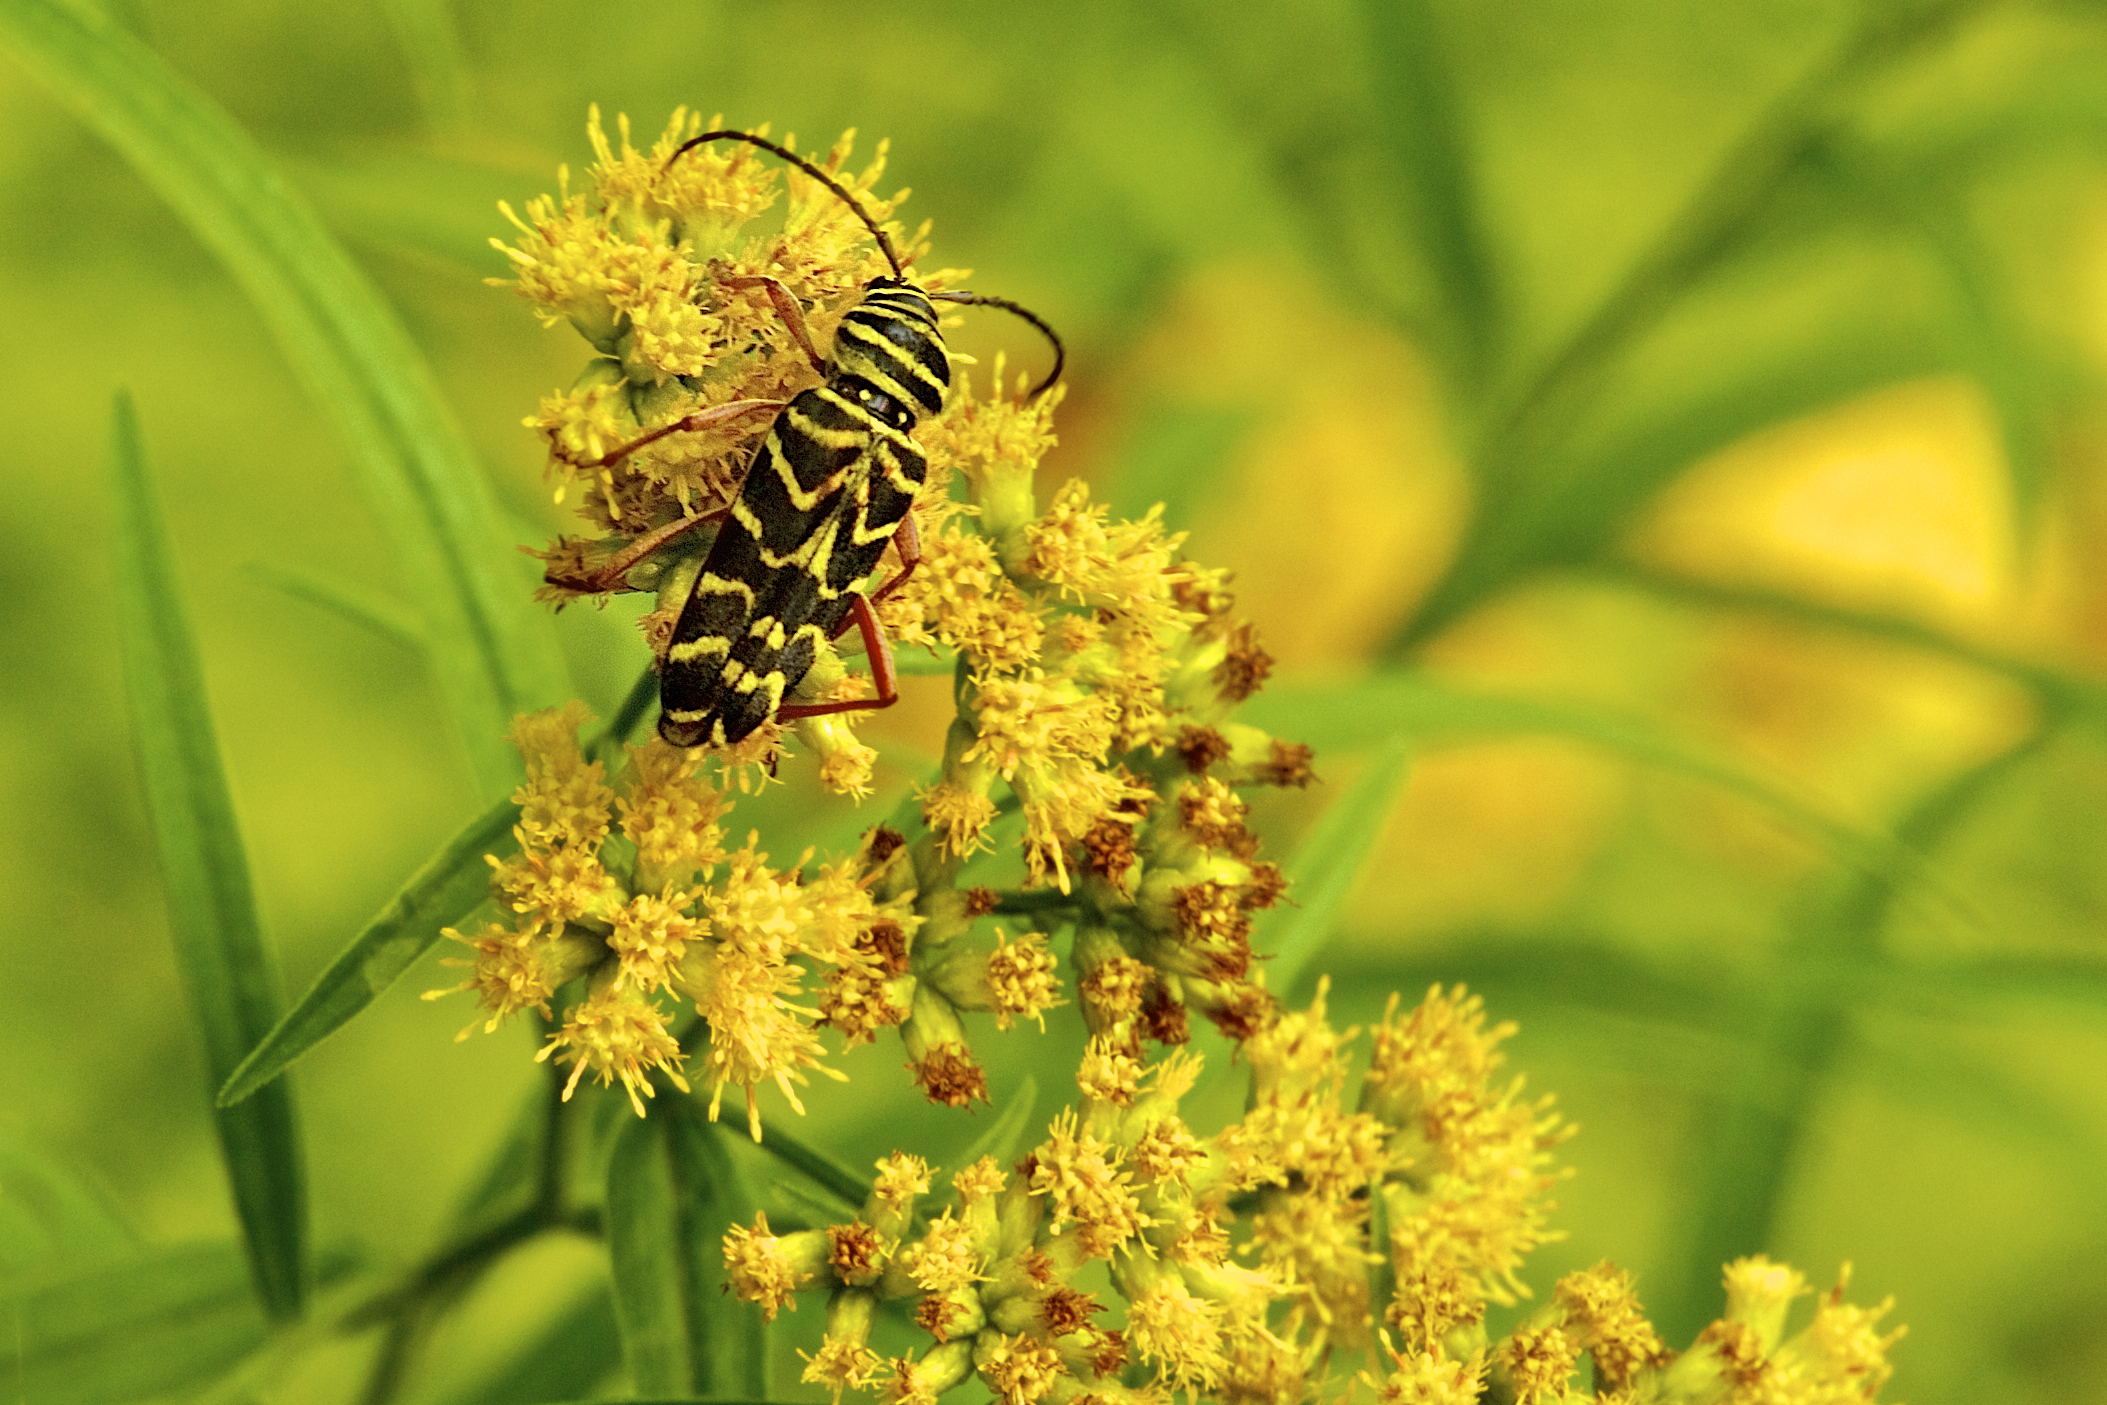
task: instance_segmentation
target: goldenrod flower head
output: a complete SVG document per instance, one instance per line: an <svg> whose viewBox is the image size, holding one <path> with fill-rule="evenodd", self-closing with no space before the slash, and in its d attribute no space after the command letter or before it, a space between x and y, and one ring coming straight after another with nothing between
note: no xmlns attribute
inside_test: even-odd
<svg viewBox="0 0 2107 1405"><path fill-rule="evenodd" d="M1143 996L1150 981L1150 967L1131 956L1122 955L1103 962L1093 968L1080 985L1086 1013L1093 1016L1093 1029L1101 1029L1129 1019L1141 1012Z"/></svg>
<svg viewBox="0 0 2107 1405"><path fill-rule="evenodd" d="M522 811L517 831L523 847L536 851L596 848L608 829L612 792L604 783L604 769L599 762L586 762L577 740L577 729L590 717L583 703L573 701L562 707L516 717L511 738L520 750L527 777L512 798Z"/></svg>
<svg viewBox="0 0 2107 1405"><path fill-rule="evenodd" d="M1261 1262L1304 1290L1301 1310L1316 1321L1318 1341L1329 1347L1363 1347L1370 1308L1369 1266L1382 1258L1368 1250L1366 1229L1368 1214L1367 1202L1336 1194L1290 1193L1265 1196L1265 1208L1252 1217L1252 1241L1257 1247Z"/></svg>
<svg viewBox="0 0 2107 1405"><path fill-rule="evenodd" d="M539 924L555 932L584 917L608 921L624 899L621 889L592 850L567 847L549 851L523 848L520 853L504 861L486 855L493 869L493 895L510 910L525 915L529 925Z"/></svg>
<svg viewBox="0 0 2107 1405"><path fill-rule="evenodd" d="M873 1184L873 1195L903 1212L916 1196L928 1193L933 1183L933 1173L928 1163L921 1158L907 1153L896 1153L876 1163L878 1174Z"/></svg>
<svg viewBox="0 0 2107 1405"><path fill-rule="evenodd" d="M798 1113L804 1110L793 1085L806 1082L802 1069L818 1066L822 1049L809 1021L817 1012L790 1002L801 990L801 973L796 965L724 940L690 955L681 967L678 987L695 1000L696 1008L710 1027L711 1039L701 1061L712 1098L708 1110L713 1121L718 1116L725 1087L734 1083L744 1089L750 1132L758 1142L762 1133L753 1089L763 1081L773 1081Z"/></svg>
<svg viewBox="0 0 2107 1405"><path fill-rule="evenodd" d="M1160 1384L1197 1393L1214 1389L1228 1365L1224 1349L1224 1310L1221 1304L1195 1296L1177 1274L1162 1274L1130 1302L1126 1337L1140 1359L1156 1366Z"/></svg>
<svg viewBox="0 0 2107 1405"><path fill-rule="evenodd" d="M1594 1360L1599 1380L1608 1387L1623 1388L1640 1370L1664 1364L1671 1355L1640 1307L1630 1275L1606 1261L1587 1270L1566 1275L1555 1285L1554 1301L1566 1313L1568 1329Z"/></svg>
<svg viewBox="0 0 2107 1405"><path fill-rule="evenodd" d="M1000 1194L1008 1187L1009 1176L993 1156L985 1156L955 1174L953 1184L962 1202L969 1207Z"/></svg>
<svg viewBox="0 0 2107 1405"><path fill-rule="evenodd" d="M1496 1047L1517 1030L1511 1021L1486 1029L1482 997L1470 996L1461 985L1449 993L1436 985L1404 1021L1397 1020L1398 997L1393 994L1381 1025L1377 1028L1371 1065L1364 1081L1363 1105L1393 1125L1404 1125L1417 1116L1424 1105L1451 1088L1480 1089L1503 1060Z"/></svg>
<svg viewBox="0 0 2107 1405"><path fill-rule="evenodd" d="M1061 983L1055 973L1055 961L1043 933L1030 932L1005 945L1005 934L999 927L995 933L996 949L987 957L986 978L991 991L998 1029L1008 1029L1017 1020L1032 1020L1044 1030L1044 1011L1062 1003L1058 998Z"/></svg>
<svg viewBox="0 0 2107 1405"><path fill-rule="evenodd" d="M1476 1273L1466 1273L1441 1244L1430 1246L1413 1238L1396 1243L1394 1255L1395 1296L1383 1314L1386 1325L1399 1331L1410 1349L1433 1351L1452 1329L1481 1322L1487 1303Z"/></svg>
<svg viewBox="0 0 2107 1405"><path fill-rule="evenodd" d="M684 885L724 860L723 831L719 823L728 807L722 796L699 776L699 755L670 746L655 736L645 746L629 748L631 779L627 794L618 801L622 832L636 846L639 883L648 891L654 883Z"/></svg>
<svg viewBox="0 0 2107 1405"><path fill-rule="evenodd" d="M1077 1073L1077 1084L1086 1099L1122 1107L1130 1105L1139 1093L1142 1070L1141 1059L1122 1042L1098 1034L1090 1039Z"/></svg>
<svg viewBox="0 0 2107 1405"><path fill-rule="evenodd" d="M1386 1335L1383 1344L1392 1369L1381 1379L1365 1374L1360 1378L1374 1388L1380 1405L1475 1405L1481 1394L1487 1363L1477 1353L1462 1361L1448 1359L1438 1351L1407 1348L1403 1353L1392 1348Z"/></svg>
<svg viewBox="0 0 2107 1405"><path fill-rule="evenodd" d="M861 1340L838 1339L828 1334L817 1353L800 1353L807 1363L799 1378L802 1383L815 1384L828 1388L837 1405L845 1388L863 1390L871 1384L884 1364L884 1360Z"/></svg>
<svg viewBox="0 0 2107 1405"><path fill-rule="evenodd" d="M758 851L759 833L750 833L744 846L729 857L728 871L720 888L712 892L708 903L714 931L718 940L756 959L769 962L780 961L795 949L800 932L811 920L811 909L803 886L790 876L767 867L767 855Z"/></svg>
<svg viewBox="0 0 2107 1405"><path fill-rule="evenodd" d="M975 1367L1002 1405L1032 1405L1046 1397L1066 1374L1054 1347L1026 1335L1011 1336L996 1332L984 1333L975 1348Z"/></svg>
<svg viewBox="0 0 2107 1405"><path fill-rule="evenodd" d="M1869 1309L1842 1300L1850 1275L1850 1265L1845 1265L1834 1288L1818 1297L1812 1322L1773 1354L1761 1384L1766 1398L1790 1405L1853 1405L1873 1398L1894 1372L1886 1354L1907 1329L1898 1328L1883 1334L1876 1329L1880 1319L1893 1309L1892 1297Z"/></svg>
<svg viewBox="0 0 2107 1405"><path fill-rule="evenodd" d="M900 1265L919 1288L928 1293L943 1293L963 1288L984 1278L981 1257L974 1244L972 1230L965 1221L956 1220L948 1210L929 1229L922 1239L904 1248L899 1257Z"/></svg>
<svg viewBox="0 0 2107 1405"><path fill-rule="evenodd" d="M1193 1170L1206 1163L1209 1153L1183 1120L1173 1113L1150 1122L1135 1142L1130 1156L1135 1174L1143 1184L1168 1182L1183 1185Z"/></svg>
<svg viewBox="0 0 2107 1405"><path fill-rule="evenodd" d="M559 1054L572 1067L563 1095L568 1101L584 1073L592 1072L604 1087L620 1079L638 1116L645 1115L640 1095L656 1096L648 1075L656 1068L685 1093L689 1087L679 1072L683 1057L678 1043L667 1030L667 1017L660 1008L635 990L611 985L571 1008L563 1028L551 1036L536 1058L544 1061Z"/></svg>
<svg viewBox="0 0 2107 1405"><path fill-rule="evenodd" d="M947 778L934 786L919 791L924 822L933 834L941 851L956 858L965 858L988 846L985 836L997 813L997 805L983 788L977 789Z"/></svg>
<svg viewBox="0 0 2107 1405"><path fill-rule="evenodd" d="M465 944L476 954L473 960L443 958L443 965L472 967L469 978L457 986L425 992L423 998L430 1001L465 989L474 992L480 1005L491 1013L483 1024L485 1033L493 1032L504 1019L522 1010L532 1009L546 1015L555 990L569 977L567 972L551 969L551 958L559 952L555 944L545 941L536 923L516 932L494 923L487 923L473 939L449 927L441 930L444 937ZM463 1041L476 1029L473 1022L456 1036Z"/></svg>
<svg viewBox="0 0 2107 1405"><path fill-rule="evenodd" d="M1792 1301L1808 1292L1807 1280L1799 1271L1759 1255L1734 1260L1725 1267L1724 1280L1727 1307L1725 1319L1751 1328L1761 1351L1766 1354L1775 1348L1782 1337L1786 1315Z"/></svg>
<svg viewBox="0 0 2107 1405"><path fill-rule="evenodd" d="M1032 1194L1048 1198L1051 1230L1056 1233L1071 1222L1078 1226L1077 1241L1086 1255L1105 1259L1149 1224L1131 1187L1131 1172L1121 1164L1121 1150L1084 1129L1079 1132L1074 1108L1059 1113L1049 1130L1049 1138L1033 1152L1029 1189Z"/></svg>
<svg viewBox="0 0 2107 1405"><path fill-rule="evenodd" d="M795 1311L794 1291L813 1274L799 1269L785 1248L783 1239L770 1232L764 1213L758 1213L752 1228L734 1225L723 1237L723 1253L728 1285L741 1300L760 1303L766 1320L772 1321L779 1309L786 1304Z"/></svg>
<svg viewBox="0 0 2107 1405"><path fill-rule="evenodd" d="M830 1226L827 1231L829 1243L828 1263L834 1273L843 1283L856 1287L867 1286L877 1280L890 1261L893 1245L860 1219L848 1223Z"/></svg>
<svg viewBox="0 0 2107 1405"><path fill-rule="evenodd" d="M615 916L608 944L620 962L617 981L633 983L648 992L669 987L691 941L698 940L708 932L708 922L688 914L696 895L682 892L664 898L646 893L634 897Z"/></svg>
<svg viewBox="0 0 2107 1405"><path fill-rule="evenodd" d="M1517 1405L1536 1405L1540 1401L1562 1396L1577 1364L1580 1347L1560 1326L1519 1327L1500 1344L1494 1362L1510 1383Z"/></svg>

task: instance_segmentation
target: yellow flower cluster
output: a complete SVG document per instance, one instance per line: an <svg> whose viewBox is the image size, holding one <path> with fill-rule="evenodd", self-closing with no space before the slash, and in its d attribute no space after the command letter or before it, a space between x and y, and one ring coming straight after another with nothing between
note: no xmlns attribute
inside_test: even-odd
<svg viewBox="0 0 2107 1405"><path fill-rule="evenodd" d="M1677 1356L1645 1318L1629 1276L1606 1262L1558 1281L1549 1304L1497 1342L1483 1331L1485 1303L1524 1294L1518 1256L1548 1238L1549 1150L1570 1133L1550 1110L1492 1082L1510 1026L1486 1027L1478 999L1436 988L1403 1019L1392 1001L1352 1112L1345 1098L1358 1032L1329 1026L1323 989L1306 1011L1278 1011L1242 1045L1252 1084L1244 1117L1206 1137L1193 1132L1178 1110L1203 1073L1199 1057L1176 1050L1149 1068L1079 1079L1083 1094L1011 1174L986 1157L952 1177L956 1203L916 1214L934 1179L926 1162L900 1153L884 1162L862 1214L847 1223L775 1237L763 1217L723 1238L730 1286L771 1316L803 1291L830 1293L826 1332L803 1377L834 1392L875 1389L886 1405L932 1400L973 1376L1006 1405L1162 1402L1175 1392L1245 1405L1293 1405L1320 1399L1324 1364L1344 1348L1381 1356L1385 1369L1361 1378L1386 1405L1597 1399L1731 1405L1863 1405L1889 1376L1886 1353L1898 1334L1875 1330L1882 1314L1825 1294L1804 1330L1785 1336L1786 1307L1806 1289L1799 1274L1755 1258L1728 1267L1728 1313ZM930 1342L920 1355L883 1360L869 1342L878 1306L904 1298ZM1583 1356L1594 1362L1593 1392L1572 1386ZM1083 1283L1109 1281L1120 1302L1104 1302Z"/></svg>
<svg viewBox="0 0 2107 1405"><path fill-rule="evenodd" d="M559 194L530 200L523 215L502 207L519 232L513 242L491 241L513 264L512 280L490 280L529 299L546 325L569 322L599 354L571 388L548 396L528 423L545 437L560 491L581 490L581 510L602 529L630 536L720 504L736 489L751 456L756 422L818 377L771 300L770 278L799 303L821 348L830 343L833 323L887 267L856 215L822 186L742 145L706 145L671 161L681 142L707 129L699 114L678 110L648 150L634 147L626 117L618 119L619 144L610 141L595 108L587 128L597 159L588 174L589 190L572 193L566 171ZM885 166L884 146L862 171L843 171L855 136L851 131L822 161L880 222L904 199L875 193ZM610 462L610 451L693 416L709 422L661 438ZM748 401L765 402L752 416L708 419L710 413ZM786 203L780 227L748 228L781 199ZM921 235L894 234L909 261L923 248ZM557 550L585 560L595 553L573 542ZM945 272L919 275L927 289L945 286Z"/></svg>
<svg viewBox="0 0 2107 1405"><path fill-rule="evenodd" d="M1071 890L1073 849L1131 850L1130 834L1156 796L1148 780L1125 769L1119 757L1193 745L1257 687L1271 663L1248 629L1233 619L1223 577L1178 557L1182 535L1166 533L1155 510L1138 522L1113 522L1080 481L1062 487L1042 514L1035 506L1031 480L1052 440L1051 415L1060 397L975 400L967 389L924 435L934 458L963 474L974 502L965 512L940 503L924 527L924 565L880 611L890 633L904 644L941 644L959 651L967 686L941 778L924 795L924 819L952 857L983 848L1000 807L991 795L998 780L1015 796L1025 822L1024 850L1030 879Z"/></svg>
<svg viewBox="0 0 2107 1405"><path fill-rule="evenodd" d="M529 777L513 797L521 810L518 855L494 863L493 898L505 915L472 937L447 932L473 950L465 983L487 1011L486 1031L525 1008L550 1019L560 988L579 980L581 990L538 1055L571 1065L566 1097L585 1074L624 1085L640 1116L656 1070L685 1091L684 1070L693 1071L709 1089L713 1119L728 1085L743 1089L751 1130L761 1135L754 1089L771 1082L802 1112L795 1089L824 1056L813 1022L820 1012L801 1004L811 966L830 992L878 976L920 921L907 900L880 901L871 894L899 845L870 845L854 859L820 868L812 880L771 868L755 837L727 854L721 823L729 802L697 774L699 758L658 741L630 749L616 787L605 784L603 762L587 759L576 737L585 709L575 704L520 718L514 733ZM693 1064L673 1028L680 1003L691 1003L707 1040Z"/></svg>

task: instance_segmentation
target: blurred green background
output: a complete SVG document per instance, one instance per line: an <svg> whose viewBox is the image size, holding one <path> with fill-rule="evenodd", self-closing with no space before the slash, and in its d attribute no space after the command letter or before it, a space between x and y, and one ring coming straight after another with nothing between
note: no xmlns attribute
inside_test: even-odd
<svg viewBox="0 0 2107 1405"><path fill-rule="evenodd" d="M2107 415L2107 7L2089 4L1602 0L1014 4L162 4L127 0L107 12L248 129L384 292L427 357L523 543L560 528L523 415L579 371L586 348L496 289L498 214L588 163L587 104L653 135L679 104L823 145L845 127L883 138L944 263L1046 315L1069 339L1071 393L1049 479L1081 474L1126 512L1163 500L1200 560L1229 567L1281 670L1251 715L1317 747L1323 785L1261 806L1283 854L1387 737L1409 737L1415 764L1337 934L1293 995L1330 969L1341 1023L1376 1017L1385 991L1463 979L1522 1027L1510 1060L1581 1125L1555 1244L1529 1279L1615 1258L1678 1346L1713 1313L1720 1260L1762 1248L1826 1282L1849 1259L1858 1300L1898 1297L1897 1400L2107 1400L2107 960ZM302 599L288 572L403 604L399 579L341 446L236 283L133 170L24 67L0 61L0 351L10 491L0 498L5 794L0 1133L18 1164L77 1178L153 1245L229 1235L202 1065L175 970L118 673L105 445L112 394L131 388L169 516L268 932L295 992L478 805L469 767L416 652ZM468 1007L413 998L453 979L429 961L298 1072L318 1240L385 1269L420 1254L536 1083L527 1029L452 1044ZM594 1312L595 1252L554 1242L504 1270L433 1350L408 1399L525 1399L492 1373L553 1314ZM889 1047L851 1058L852 1090L820 1089L800 1133L859 1166L897 1144L951 1153L981 1128L913 1101ZM944 684L871 725L899 761L856 819L783 792L737 813L782 854L880 816L939 742ZM572 610L557 622L578 692L605 715L643 660L624 613ZM986 1040L998 1094L1034 1071L1047 1109L1064 1096L1076 1033ZM270 1387L272 1399L355 1399L356 1342ZM1004 318L965 328L967 351L1042 354Z"/></svg>

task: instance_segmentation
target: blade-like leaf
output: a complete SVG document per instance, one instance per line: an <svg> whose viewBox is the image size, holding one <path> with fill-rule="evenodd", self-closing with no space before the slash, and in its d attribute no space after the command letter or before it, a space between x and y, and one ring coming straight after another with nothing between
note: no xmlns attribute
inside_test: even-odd
<svg viewBox="0 0 2107 1405"><path fill-rule="evenodd" d="M612 1299L605 1286L595 1285L512 1357L501 1370L475 1387L449 1398L449 1405L529 1405L585 1397L604 1382L622 1365L621 1342Z"/></svg>
<svg viewBox="0 0 2107 1405"><path fill-rule="evenodd" d="M997 1118L960 1156L957 1165L970 1165L985 1157L993 1156L998 1163L1006 1165L1014 1161L1017 1146L1036 1109L1038 1090L1037 1079L1028 1073L1019 1085L1004 1101L1003 1110Z"/></svg>
<svg viewBox="0 0 2107 1405"><path fill-rule="evenodd" d="M777 1125L768 1128L759 1148L800 1172L851 1207L861 1207L870 1193L870 1179L862 1177L832 1157L787 1134Z"/></svg>
<svg viewBox="0 0 2107 1405"><path fill-rule="evenodd" d="M404 594L421 604L431 665L487 798L513 784L518 761L501 737L514 712L559 701L567 693L551 627L526 590L517 560L496 524L491 495L417 348L375 289L244 132L140 42L91 10L54 0L0 0L0 40L88 125L113 145L190 226L250 296L316 403L342 436L405 575Z"/></svg>
<svg viewBox="0 0 2107 1405"><path fill-rule="evenodd" d="M607 1173L606 1226L617 1320L632 1388L642 1394L681 1395L695 1391L697 1370L690 1324L690 1281L678 1199L679 1187L666 1139L671 1116L635 1119L618 1135Z"/></svg>
<svg viewBox="0 0 2107 1405"><path fill-rule="evenodd" d="M113 1405L171 1394L218 1376L265 1340L269 1327L248 1284L243 1252L228 1242L155 1250L86 1272L0 1293L0 1320L9 1323L6 1375L8 1398L38 1405Z"/></svg>
<svg viewBox="0 0 2107 1405"><path fill-rule="evenodd" d="M363 590L345 581L331 580L292 568L257 562L246 567L250 575L288 595L328 611L395 644L421 652L426 645L421 625L411 613L376 593Z"/></svg>
<svg viewBox="0 0 2107 1405"><path fill-rule="evenodd" d="M0 1134L0 1278L11 1279L73 1262L102 1260L135 1246L135 1235L102 1193L60 1162L11 1137Z"/></svg>
<svg viewBox="0 0 2107 1405"><path fill-rule="evenodd" d="M1286 867L1293 906L1273 909L1262 918L1254 945L1272 956L1265 966L1269 986L1284 999L1336 929L1340 913L1376 843L1408 772L1408 748L1403 738L1395 737L1381 744L1351 788L1314 825Z"/></svg>
<svg viewBox="0 0 2107 1405"><path fill-rule="evenodd" d="M177 957L205 1049L208 1074L217 1087L277 1017L276 981L262 940L245 855L222 767L201 671L158 506L147 479L137 421L128 397L118 398L113 446L121 639L132 723L159 854ZM216 1109L217 1131L260 1300L274 1317L296 1316L304 1299L305 1184L290 1092L281 1086L245 1107Z"/></svg>
<svg viewBox="0 0 2107 1405"><path fill-rule="evenodd" d="M1275 683L1245 704L1245 717L1261 727L1311 743L1321 752L1368 746L1397 735L1428 743L1507 735L1535 735L1568 738L1713 785L1756 803L1822 843L1836 857L1868 873L1923 873L1923 863L1914 851L1884 836L1863 832L1836 820L1783 787L1729 760L1687 745L1645 720L1554 700L1504 695L1461 688L1417 671L1392 669L1339 685Z"/></svg>
<svg viewBox="0 0 2107 1405"><path fill-rule="evenodd" d="M518 846L512 831L519 810L509 799L490 806L427 862L327 967L293 1009L246 1056L221 1087L220 1106L231 1107L265 1087L301 1057L360 1012L416 962L439 937L441 928L462 918L489 897L490 875L486 854L505 856Z"/></svg>
<svg viewBox="0 0 2107 1405"><path fill-rule="evenodd" d="M723 1238L732 1224L751 1224L757 1206L725 1147L726 1129L706 1121L692 1100L672 1104L664 1132L675 1192L686 1279L691 1359L695 1362L697 1392L708 1396L743 1395L766 1399L769 1394L769 1325L757 1315L755 1308L732 1293L724 1263Z"/></svg>
<svg viewBox="0 0 2107 1405"><path fill-rule="evenodd" d="M1359 8L1370 51L1370 71L1376 75L1372 106L1376 136L1405 205L1397 226L1412 229L1444 303L1444 328L1463 382L1481 386L1495 367L1503 331L1499 292L1477 210L1460 106L1449 62L1428 0L1364 0Z"/></svg>
<svg viewBox="0 0 2107 1405"><path fill-rule="evenodd" d="M1544 461L1528 479L1489 490L1448 568L1419 608L1385 647L1390 658L1398 658L1488 599L1545 567L1588 561L1606 550L1652 500L1692 465L1764 428L1838 404L1880 386L1950 368L1950 359L1936 346L1896 338L1839 334L1825 346L1794 347L1717 390L1660 410L1592 447Z"/></svg>

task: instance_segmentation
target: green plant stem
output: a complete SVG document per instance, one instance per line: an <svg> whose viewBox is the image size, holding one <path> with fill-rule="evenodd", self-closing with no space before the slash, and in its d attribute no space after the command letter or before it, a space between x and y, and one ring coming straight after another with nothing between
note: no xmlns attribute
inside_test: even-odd
<svg viewBox="0 0 2107 1405"><path fill-rule="evenodd" d="M404 1275L400 1281L348 1311L338 1325L347 1334L380 1325L385 1331L362 1395L363 1405L384 1405L400 1393L435 1310L465 1294L479 1278L507 1254L549 1230L564 1230L596 1237L602 1232L598 1210L568 1208L567 1166L572 1138L562 1072L553 1062L544 1065L546 1094L533 1201L512 1215L453 1239Z"/></svg>

